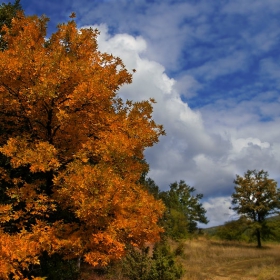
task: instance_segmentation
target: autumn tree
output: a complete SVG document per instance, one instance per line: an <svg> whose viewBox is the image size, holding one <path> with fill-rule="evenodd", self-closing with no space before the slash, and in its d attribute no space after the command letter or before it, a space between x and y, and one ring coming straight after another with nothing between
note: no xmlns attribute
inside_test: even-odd
<svg viewBox="0 0 280 280"><path fill-rule="evenodd" d="M207 224L208 221L205 215L206 211L200 202L203 196L202 194L194 194L196 188L188 186L182 179L179 183L177 182L170 184L170 190L161 192L159 196L163 201L166 206L166 211L164 217L164 225L167 233L171 236L175 238L182 238L186 237L188 233L194 233L197 228L197 222Z"/></svg>
<svg viewBox="0 0 280 280"><path fill-rule="evenodd" d="M0 53L0 241L0 279L28 279L34 276L40 277L45 276L39 268L45 257L59 256L63 260L82 260L94 266L107 265L111 260L119 259L124 255L127 244L140 247L146 243L157 241L162 228L157 223L164 210L163 203L154 199L139 182L139 178L148 168L143 155L145 148L153 146L164 133L162 126L156 124L152 118L152 100L139 102L124 101L116 95L122 85L131 83L132 77L119 58L99 51L97 44L98 31L90 29L78 29L74 20L59 25L57 31L46 40L46 27L48 19L44 17L25 17L22 13L13 19L10 27L6 26L2 28L3 38L9 47Z"/></svg>
<svg viewBox="0 0 280 280"><path fill-rule="evenodd" d="M236 206L232 207L237 213L250 219L254 224L255 235L256 235L258 247L261 247L261 235L262 231L266 228L266 218L270 215L277 213L280 208L280 189L277 188L277 183L275 180L268 178L268 172L263 170L259 171L255 170L248 170L243 177L236 174L236 179L234 180L235 188L234 186L235 191L232 195L232 204Z"/></svg>

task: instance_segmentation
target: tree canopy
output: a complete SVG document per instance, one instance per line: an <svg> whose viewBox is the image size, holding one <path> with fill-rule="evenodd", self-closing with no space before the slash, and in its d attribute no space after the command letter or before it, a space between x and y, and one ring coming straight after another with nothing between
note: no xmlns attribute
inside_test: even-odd
<svg viewBox="0 0 280 280"><path fill-rule="evenodd" d="M207 224L208 222L206 215L206 211L200 202L203 196L202 194L194 194L196 189L187 185L184 180L170 184L170 189L166 191L160 191L159 188L152 179L148 178L143 182L149 192L157 199L163 201L166 208L163 218L161 219L161 223L165 230L165 235L177 239L186 238L190 234L194 233L197 229L197 222Z"/></svg>
<svg viewBox="0 0 280 280"><path fill-rule="evenodd" d="M163 204L146 191L139 182L141 175L148 167L144 160L144 149L158 142L159 136L165 134L162 126L155 123L152 118L152 100L139 102L124 101L116 95L120 87L132 81L132 76L119 58L99 51L97 43L98 30L78 29L74 20L59 25L57 31L46 40L47 17L26 17L21 13L11 21L11 26L3 26L3 38L8 46L0 55L0 211L0 279L28 279L34 276L43 277L39 269L30 270L31 265L39 268L46 255L50 258L58 254L63 260L82 259L94 266L105 265L112 260L121 258L125 252L126 245L141 246L146 243L158 240L162 228L157 224L164 210Z"/></svg>
<svg viewBox="0 0 280 280"><path fill-rule="evenodd" d="M232 204L236 206L231 208L239 214L247 217L255 223L255 232L257 239L258 247L261 247L261 233L262 229L265 225L265 221L268 216L274 214L278 213L278 209L280 209L280 191L277 187L277 183L275 180L268 178L269 174L263 170L258 171L256 170L248 170L243 177L236 174L236 179L234 180L235 188L234 186L235 191L232 195Z"/></svg>

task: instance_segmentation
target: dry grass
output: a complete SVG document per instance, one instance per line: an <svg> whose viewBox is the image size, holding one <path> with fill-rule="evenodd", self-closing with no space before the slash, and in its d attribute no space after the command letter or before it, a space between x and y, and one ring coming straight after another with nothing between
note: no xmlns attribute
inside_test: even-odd
<svg viewBox="0 0 280 280"><path fill-rule="evenodd" d="M209 240L200 238L196 240L189 240L184 242L184 256L180 259L186 271L183 280L234 280L280 280L280 245L272 244L267 244L261 249L256 248L253 244L251 245L243 243ZM173 244L174 248L177 245Z"/></svg>
<svg viewBox="0 0 280 280"><path fill-rule="evenodd" d="M182 280L280 280L280 244L264 244L263 248L259 249L253 244L212 240L204 238L200 238L198 239L188 240L181 244L183 249L182 256L178 257L185 270L185 273ZM104 276L100 276L94 275L93 271L90 269L84 272L82 279L85 280L109 280ZM124 280L120 275L116 275L109 279L112 280ZM171 245L174 250L178 247L178 243L170 242Z"/></svg>

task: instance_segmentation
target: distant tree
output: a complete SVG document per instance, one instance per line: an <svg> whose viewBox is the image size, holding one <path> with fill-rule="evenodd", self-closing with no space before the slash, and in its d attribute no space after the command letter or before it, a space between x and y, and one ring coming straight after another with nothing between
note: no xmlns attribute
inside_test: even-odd
<svg viewBox="0 0 280 280"><path fill-rule="evenodd" d="M20 4L20 0L15 0L14 4L12 4L9 2L8 4L2 3L0 6L0 50L2 50L2 51L7 48L7 43L4 39L3 36L5 33L5 31L1 28L5 25L9 28L11 27L11 23L13 18L16 17L16 16L19 11L23 11L21 6Z"/></svg>
<svg viewBox="0 0 280 280"><path fill-rule="evenodd" d="M160 197L165 204L167 209L165 215L165 226L167 233L176 238L180 238L189 233L193 233L197 228L197 222L207 224L208 221L205 215L206 211L202 205L199 201L204 196L201 194L193 194L196 190L195 188L188 186L182 179L179 183L175 182L170 185L170 191L160 192Z"/></svg>
<svg viewBox="0 0 280 280"><path fill-rule="evenodd" d="M263 170L259 171L255 170L248 170L243 177L236 174L236 179L234 180L235 186L235 191L232 195L232 204L237 206L232 207L231 209L235 210L237 213L248 218L253 222L255 235L257 239L258 247L261 247L261 234L265 229L267 224L265 222L267 217L272 214L278 213L277 209L280 209L280 191L277 187L277 182L272 179L268 179L268 172Z"/></svg>

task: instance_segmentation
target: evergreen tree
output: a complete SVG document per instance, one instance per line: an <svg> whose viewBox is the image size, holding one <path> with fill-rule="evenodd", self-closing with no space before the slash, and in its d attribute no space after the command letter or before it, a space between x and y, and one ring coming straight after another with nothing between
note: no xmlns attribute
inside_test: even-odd
<svg viewBox="0 0 280 280"><path fill-rule="evenodd" d="M206 211L200 202L203 196L202 194L193 194L197 190L193 187L188 186L182 179L179 183L175 182L170 185L170 191L161 192L159 196L163 201L167 209L164 216L165 229L169 235L175 238L184 238L189 233L194 233L197 228L197 222L203 223L207 224L208 222L206 215Z"/></svg>

